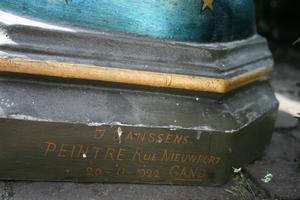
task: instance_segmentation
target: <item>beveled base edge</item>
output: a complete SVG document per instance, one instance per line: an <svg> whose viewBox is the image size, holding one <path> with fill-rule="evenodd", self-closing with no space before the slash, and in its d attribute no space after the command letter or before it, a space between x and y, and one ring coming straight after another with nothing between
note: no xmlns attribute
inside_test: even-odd
<svg viewBox="0 0 300 200"><path fill-rule="evenodd" d="M265 66L273 66L272 56L269 50L265 39L258 35L238 41L223 43L216 43L202 44L198 43L173 41L147 37L142 37L125 34L111 33L82 30L74 30L68 26L61 30L48 27L35 27L27 25L9 25L1 24L0 27L0 56L5 57L19 58L31 60L50 61L62 63L79 64L90 66L104 66L106 67L163 73L228 79L256 69Z"/></svg>
<svg viewBox="0 0 300 200"><path fill-rule="evenodd" d="M183 185L206 185L213 186L225 184L233 173L232 167L238 168L244 166L260 156L269 143L276 116L276 112L278 104L269 86L265 83L261 83L239 90L221 101L183 96L142 93L134 91L123 91L95 88L88 88L65 85L58 85L38 83L19 83L12 81L0 81L0 94L2 98L0 124L0 140L1 148L5 150L0 155L3 164L0 167L0 179L19 180L33 180L118 183L172 184ZM108 123L113 120L117 122Z"/></svg>
<svg viewBox="0 0 300 200"><path fill-rule="evenodd" d="M51 61L45 61L31 60L19 58L4 57L0 57L0 72L4 72L13 73L34 75L55 77L62 78L68 78L88 80L99 81L104 81L116 83L130 84L154 87L190 90L203 92L222 93L226 93L238 88L254 82L268 79L269 76L274 66L264 66L228 79L217 78L201 76L195 76L166 73L145 71L128 69L114 68L98 66L91 66L79 64L74 64Z"/></svg>

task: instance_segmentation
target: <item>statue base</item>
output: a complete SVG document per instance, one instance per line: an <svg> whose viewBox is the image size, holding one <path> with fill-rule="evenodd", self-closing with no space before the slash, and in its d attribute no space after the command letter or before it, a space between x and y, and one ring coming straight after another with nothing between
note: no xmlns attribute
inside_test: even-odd
<svg viewBox="0 0 300 200"><path fill-rule="evenodd" d="M277 103L270 87L266 82L254 84L221 97L195 94L190 95L144 91L86 85L37 82L19 79L12 79L3 75L0 82L1 110L0 128L1 132L0 139L1 153L0 178L10 180L38 180L133 183L201 185L220 185L226 182L233 173L233 167L237 168L242 167L260 156L269 143L277 109Z"/></svg>
<svg viewBox="0 0 300 200"><path fill-rule="evenodd" d="M226 182L233 173L233 168L243 167L261 155L269 143L276 115L278 104L267 81L274 62L264 39L257 35L240 41L221 43L203 44L187 42L179 42L124 34L108 33L76 29L37 27L21 24L5 24L0 27L0 37L7 38L0 45L0 140L1 152L0 179L13 180L37 180L132 183L201 185L220 185Z"/></svg>

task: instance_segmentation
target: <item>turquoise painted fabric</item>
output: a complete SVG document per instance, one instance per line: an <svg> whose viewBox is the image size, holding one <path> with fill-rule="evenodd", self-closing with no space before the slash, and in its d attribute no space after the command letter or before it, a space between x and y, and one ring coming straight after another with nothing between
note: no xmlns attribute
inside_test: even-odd
<svg viewBox="0 0 300 200"><path fill-rule="evenodd" d="M0 0L0 10L18 15L48 22L53 24L74 26L82 28L95 29L103 31L127 33L153 37L163 38L180 41L190 41L203 43L222 42L244 39L255 34L256 30L253 0L214 0L211 8L204 5L204 0L13 0Z"/></svg>

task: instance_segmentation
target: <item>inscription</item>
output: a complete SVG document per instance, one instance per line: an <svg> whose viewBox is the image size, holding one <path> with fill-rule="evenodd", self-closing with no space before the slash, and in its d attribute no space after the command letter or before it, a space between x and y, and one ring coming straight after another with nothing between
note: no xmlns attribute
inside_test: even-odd
<svg viewBox="0 0 300 200"><path fill-rule="evenodd" d="M117 170L116 175L118 176L122 176L126 175L126 171L124 167L118 167Z"/></svg>
<svg viewBox="0 0 300 200"><path fill-rule="evenodd" d="M188 144L192 143L191 139L189 136L181 134L171 134L167 133L163 134L153 133L142 133L130 131L130 132L127 133L126 137L125 137L127 141L129 141L137 143L147 143L152 144L156 143L165 144Z"/></svg>
<svg viewBox="0 0 300 200"><path fill-rule="evenodd" d="M66 143L61 144L54 142L48 142L50 141L46 142L46 147L44 153L45 158L46 157L50 155L49 154L62 158L79 158L98 159L100 156L102 159L109 160L113 160L120 161L124 160L124 156L126 151L126 149L122 148L118 148L102 147L93 145L75 144L64 144Z"/></svg>
<svg viewBox="0 0 300 200"><path fill-rule="evenodd" d="M87 167L86 170L86 175L92 177L97 176L101 176L102 174L102 172L101 168L97 168Z"/></svg>
<svg viewBox="0 0 300 200"><path fill-rule="evenodd" d="M180 144L182 145L193 144L193 142L190 136L180 133L163 133L145 132L141 132L129 130L123 130L120 126L118 129L114 130L111 138L113 142L120 142L122 137L125 143L126 142L130 142L138 144ZM108 131L102 128L96 128L95 132L94 139L99 140L104 139L105 135L111 135L111 133L106 133L110 131Z"/></svg>
<svg viewBox="0 0 300 200"><path fill-rule="evenodd" d="M137 177L142 178L160 178L160 173L158 169L151 169L148 168L144 169L137 169L137 174L136 172Z"/></svg>
<svg viewBox="0 0 300 200"><path fill-rule="evenodd" d="M206 170L213 166L218 165L222 162L222 158L218 156L197 153L197 146L193 141L191 135L180 133L163 133L141 132L129 130L124 127L124 130L120 127L116 129L106 129L102 127L97 127L92 135L86 137L85 141L90 141L80 144L76 143L64 143L57 141L46 141L43 145L43 150L42 154L46 159L48 157L66 160L80 160L82 164L86 163L83 173L88 177L97 177L101 178L116 177L130 179L134 178L147 181L163 180L170 181L190 181L201 182L206 176ZM190 150L192 153L187 152ZM177 150L182 149L182 151Z"/></svg>
<svg viewBox="0 0 300 200"><path fill-rule="evenodd" d="M202 181L205 176L205 171L197 167L188 167L176 165L175 165L171 167L169 171L170 176L173 180L192 181Z"/></svg>
<svg viewBox="0 0 300 200"><path fill-rule="evenodd" d="M91 159L95 160L98 159L116 161L121 161L125 160L125 155L127 158L127 160L143 162L146 161L176 162L185 163L199 164L210 165L216 165L220 163L221 157L210 155L197 154L183 153L177 153L169 149L165 149L161 152L150 152L146 151L141 148L137 148L133 151L129 152L127 149L119 147L119 148L104 147L92 145L74 144L61 144L54 142L46 142L46 148L45 146L44 156L46 157L50 155L62 158L74 158Z"/></svg>
<svg viewBox="0 0 300 200"><path fill-rule="evenodd" d="M94 138L98 140L103 138L105 134L105 129L100 128L96 128L95 134Z"/></svg>
<svg viewBox="0 0 300 200"><path fill-rule="evenodd" d="M187 162L197 164L201 163L204 164L211 165L215 165L219 163L221 159L220 157L209 155L195 154L191 154L175 153L169 150L165 149L163 153L162 160L165 161L169 161L186 163Z"/></svg>

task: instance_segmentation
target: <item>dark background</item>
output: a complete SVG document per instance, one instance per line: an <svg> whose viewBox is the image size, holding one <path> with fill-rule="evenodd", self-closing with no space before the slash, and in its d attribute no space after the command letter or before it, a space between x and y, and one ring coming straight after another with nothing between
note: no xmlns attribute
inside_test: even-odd
<svg viewBox="0 0 300 200"><path fill-rule="evenodd" d="M300 70L300 42L295 43L300 37L300 0L255 0L256 6L257 25L257 29L258 33L268 39L269 46L273 54L274 59L277 70L281 70L284 66L288 65L295 69ZM281 73L287 73L284 69ZM300 76L298 81L300 83Z"/></svg>
<svg viewBox="0 0 300 200"><path fill-rule="evenodd" d="M257 22L258 32L262 35L266 37L269 41L272 47L277 45L284 46L292 46L291 48L295 49L300 50L300 45L292 45L300 36L300 0L255 0L256 5L257 17Z"/></svg>

